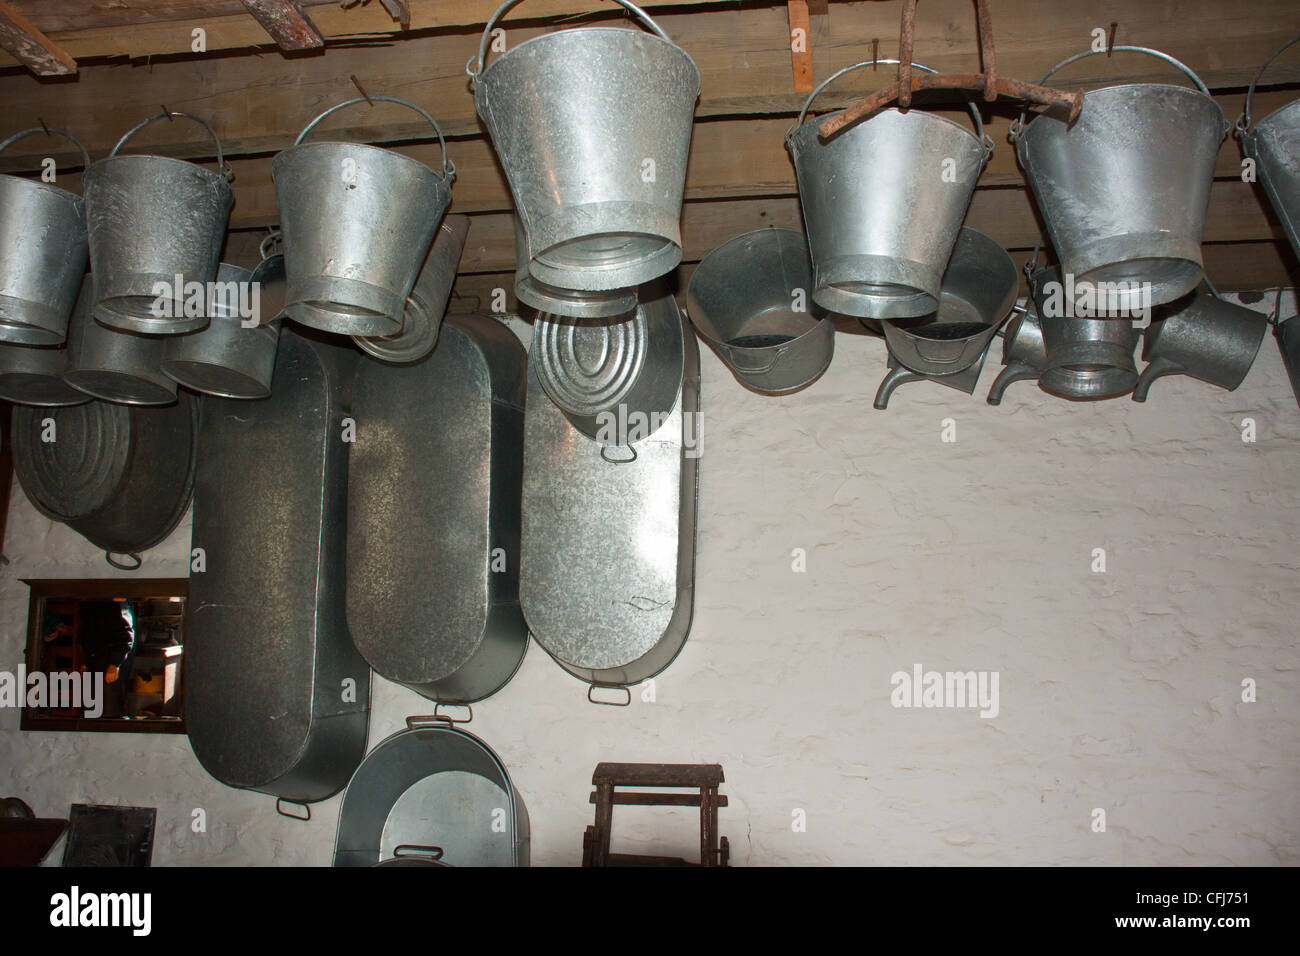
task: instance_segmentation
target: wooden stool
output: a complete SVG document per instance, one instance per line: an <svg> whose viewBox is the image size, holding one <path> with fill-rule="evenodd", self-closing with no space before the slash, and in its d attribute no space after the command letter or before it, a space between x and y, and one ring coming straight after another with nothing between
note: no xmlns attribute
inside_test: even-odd
<svg viewBox="0 0 1300 956"><path fill-rule="evenodd" d="M721 765L647 764L599 763L591 781L596 788L589 800L595 805L595 825L585 828L583 866L728 866L729 846L727 837L718 838L718 808L728 806L728 798L717 791L724 778ZM699 864L679 857L610 853L613 809L615 805L700 807L700 838L701 856ZM693 789L699 793L618 792L616 788L626 786Z"/></svg>

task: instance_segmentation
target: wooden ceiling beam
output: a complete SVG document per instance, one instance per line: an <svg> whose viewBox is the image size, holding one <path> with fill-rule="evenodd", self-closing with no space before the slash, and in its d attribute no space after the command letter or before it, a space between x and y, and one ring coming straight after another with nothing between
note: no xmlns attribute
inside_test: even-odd
<svg viewBox="0 0 1300 956"><path fill-rule="evenodd" d="M0 2L0 47L34 74L38 76L68 75L77 73L77 63L71 55L44 34L24 15L6 2Z"/></svg>
<svg viewBox="0 0 1300 956"><path fill-rule="evenodd" d="M282 50L291 51L324 47L324 41L318 29L308 17L301 4L295 0L242 0L245 7Z"/></svg>

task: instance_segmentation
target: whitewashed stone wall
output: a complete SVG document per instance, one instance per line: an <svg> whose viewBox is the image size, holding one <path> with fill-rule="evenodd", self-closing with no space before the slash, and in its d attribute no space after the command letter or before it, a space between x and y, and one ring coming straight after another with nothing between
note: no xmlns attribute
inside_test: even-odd
<svg viewBox="0 0 1300 956"><path fill-rule="evenodd" d="M902 386L884 413L870 406L886 360L879 340L841 334L830 372L801 394L773 400L747 392L705 349L697 598L692 635L678 660L656 680L654 698L621 709L588 705L584 687L533 646L513 683L476 708L472 729L500 753L530 808L534 864L579 863L593 767L601 760L722 763L731 804L720 816L737 864L1300 864L1300 657L1296 645L1300 528L1300 414L1271 335L1243 387L1231 394L1183 377L1159 380L1144 407L1126 399L1089 404L1063 403L1026 382L1011 386L1000 409L983 403L998 366L991 358L975 397L927 383ZM277 817L271 797L225 788L202 771L183 736L20 733L17 710L0 710L0 795L20 795L41 815L64 815L73 801L157 806L160 820L154 864L328 864L340 798L316 806L309 824ZM116 574L84 539L38 515L15 485L0 583L0 670L21 661L28 602L20 577L101 577ZM972 711L891 707L891 675L917 664L931 671L997 671L1001 710L989 720ZM619 807L615 849L693 855L698 844L695 812ZM376 677L370 743L400 729L404 716L430 710L416 694ZM150 576L185 575L189 519L145 561ZM207 810L207 833L189 829L196 806ZM1106 573L1093 573L1093 549L1106 549ZM1257 681L1258 701L1241 702L1246 678ZM944 418L955 420L956 442L940 441ZM1241 440L1245 417L1256 421L1256 442ZM806 572L791 570L796 547L806 550ZM1106 832L1093 832L1095 808L1106 810Z"/></svg>

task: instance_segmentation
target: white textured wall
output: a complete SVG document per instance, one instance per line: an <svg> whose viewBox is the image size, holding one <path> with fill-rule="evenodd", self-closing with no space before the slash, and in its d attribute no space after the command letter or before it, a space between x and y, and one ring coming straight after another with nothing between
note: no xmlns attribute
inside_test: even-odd
<svg viewBox="0 0 1300 956"><path fill-rule="evenodd" d="M678 660L657 680L656 701L620 709L588 705L584 688L534 646L511 685L476 708L472 726L505 760L531 812L535 864L579 863L592 768L601 760L722 763L731 804L720 816L736 863L1300 864L1300 659L1295 640L1300 531L1300 415L1271 335L1243 387L1231 394L1183 377L1159 380L1144 407L1127 399L1072 405L1019 382L996 409L983 402L997 367L992 358L974 397L928 383L902 386L885 413L870 407L886 363L881 341L842 334L830 372L802 394L773 400L748 393L705 349L697 598L692 634ZM160 811L154 864L328 864L340 799L317 805L310 824L277 817L272 798L222 787L200 768L183 737L19 732L17 711L0 711L0 795L21 795L40 815L65 815L71 802L138 803ZM15 485L0 583L0 668L14 670L21 659L28 596L17 578L113 575L89 543L38 515ZM916 663L928 669L999 671L1001 712L994 720L971 711L894 709L889 676ZM693 812L619 808L614 848L691 854L698 843ZM430 706L411 692L376 678L371 743ZM189 520L145 561L149 576L184 575ZM207 809L208 833L188 829L194 807ZM1258 681L1258 702L1241 703L1242 679ZM807 549L807 573L791 572L793 548ZM941 419L956 420L957 442L940 442ZM1107 832L1091 832L1092 808L1107 810ZM1097 547L1107 549L1108 573L1090 571ZM1242 443L1240 422L1255 419L1258 441ZM806 810L807 832L791 832L793 809Z"/></svg>

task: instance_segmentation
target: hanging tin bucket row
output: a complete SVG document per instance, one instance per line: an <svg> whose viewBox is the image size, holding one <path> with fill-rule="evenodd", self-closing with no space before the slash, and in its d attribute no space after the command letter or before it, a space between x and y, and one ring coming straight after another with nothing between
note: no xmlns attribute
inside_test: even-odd
<svg viewBox="0 0 1300 956"><path fill-rule="evenodd" d="M1267 317L1243 306L1221 300L1212 291L1197 290L1184 302L1177 303L1166 316L1149 327L1144 336L1144 356L1149 362L1139 378L1132 396L1135 401L1144 402L1151 384L1158 378L1174 374L1186 375L1231 391L1239 386L1252 366L1269 323Z"/></svg>
<svg viewBox="0 0 1300 956"><path fill-rule="evenodd" d="M806 240L797 230L766 228L735 237L710 252L693 273L687 292L687 308L694 326L743 384L763 393L780 393L803 387L819 377L832 362L835 322L811 303L812 271Z"/></svg>
<svg viewBox="0 0 1300 956"><path fill-rule="evenodd" d="M228 181L232 174L225 163L219 139L206 121L186 113L171 112L149 117L125 134L106 158L90 165L83 177L91 269L95 277L94 311L99 320L114 328L146 334L182 334L207 325L207 317L184 314L185 288L192 283L206 284L215 279L233 197ZM119 155L119 151L134 134L154 122L182 118L199 123L214 139L217 167L215 172L184 160L149 154ZM169 290L161 298L159 288Z"/></svg>
<svg viewBox="0 0 1300 956"><path fill-rule="evenodd" d="M544 314L576 318L611 318L624 315L636 308L637 297L636 288L610 290L602 292L583 292L550 286L533 278L529 271L528 244L521 217L516 213L514 218L516 258L515 287L516 299Z"/></svg>
<svg viewBox="0 0 1300 956"><path fill-rule="evenodd" d="M1240 137L1244 155L1256 161L1257 176L1283 226L1294 252L1300 257L1300 98L1270 114L1251 128L1251 106L1255 88L1265 70L1277 56L1300 40L1299 34L1274 52L1257 71L1248 90L1244 111L1237 121L1236 132Z"/></svg>
<svg viewBox="0 0 1300 956"><path fill-rule="evenodd" d="M794 163L814 271L813 300L827 310L853 316L880 319L916 317L936 312L943 275L980 173L994 146L985 134L978 111L972 104L976 133L944 117L919 110L885 109L823 142L816 121L803 121L814 100L830 83L849 72L873 65L869 60L838 71L814 89L785 139ZM914 63L913 68L933 73L932 69Z"/></svg>
<svg viewBox="0 0 1300 956"><path fill-rule="evenodd" d="M434 350L469 230L469 217L461 215L447 215L443 219L403 310L401 330L393 335L376 337L353 336L353 340L361 350L372 357L389 364L409 364L422 360Z"/></svg>
<svg viewBox="0 0 1300 956"><path fill-rule="evenodd" d="M390 96L351 99L322 112L300 133L292 147L277 154L270 165L281 219L287 280L286 311L288 318L323 331L362 336L388 336L401 332L406 304L450 199L454 169L448 160L441 130L429 114L411 103ZM435 171L417 160L378 146L332 141L302 143L306 136L325 118L339 110L370 101L395 103L416 111L433 127L442 150L442 171Z"/></svg>
<svg viewBox="0 0 1300 956"><path fill-rule="evenodd" d="M684 372L683 326L681 313L673 296L660 284L645 289L645 295L634 311L615 320L588 320L543 316L536 321L528 360L546 394L579 432L605 445L623 445L646 439L666 421L678 398ZM624 429L633 436L629 442L620 439Z"/></svg>
<svg viewBox="0 0 1300 956"><path fill-rule="evenodd" d="M87 233L83 198L51 184L11 175L0 176L0 341L25 345L58 345L64 341L68 322L80 290L88 258ZM0 153L19 140L36 133L48 132L67 138L80 150L86 170L91 166L87 151L75 137L63 130L36 128L17 133L0 143Z"/></svg>
<svg viewBox="0 0 1300 956"><path fill-rule="evenodd" d="M968 368L981 358L1015 302L1019 279L1015 264L1002 246L985 234L968 227L962 227L943 277L937 313L918 322L885 321L883 331L891 353L909 370L930 376L955 374Z"/></svg>
<svg viewBox="0 0 1300 956"><path fill-rule="evenodd" d="M270 392L280 325L278 320L261 321L260 284L255 282L253 271L222 263L208 294L206 312L210 324L202 330L184 335L169 337L165 340L160 370L178 383L201 393L236 399L264 399Z"/></svg>
<svg viewBox="0 0 1300 956"><path fill-rule="evenodd" d="M592 292L626 289L665 275L682 261L680 221L688 151L700 79L695 63L642 10L626 0L618 0L650 33L611 27L585 27L533 37L487 65L488 44L498 19L521 0L507 0L487 22L477 57L469 63L477 108L499 157L524 224L531 276L542 283L563 289Z"/></svg>
<svg viewBox="0 0 1300 956"><path fill-rule="evenodd" d="M1112 398L1132 390L1139 379L1133 354L1141 335L1131 319L1123 318L1097 318L1073 316L1063 306L1061 270L1054 266L1033 270L1029 278L1030 287L1040 323L1046 358L1039 382L1043 389L1062 398L1085 400Z"/></svg>
<svg viewBox="0 0 1300 956"><path fill-rule="evenodd" d="M165 338L109 327L96 320L92 312L95 285L93 274L85 276L82 291L69 324L67 343L68 365L63 377L66 384L89 396L108 402L132 405L160 405L175 402L177 395L177 383L161 371Z"/></svg>
<svg viewBox="0 0 1300 956"><path fill-rule="evenodd" d="M1026 126L1012 124L1018 159L1035 196L1064 273L1072 274L1075 282L1118 284L1117 309L1122 315L1176 300L1196 287L1203 275L1201 245L1216 158L1228 124L1202 81L1183 63L1161 52L1141 47L1116 45L1111 50L1147 54L1179 68L1196 87L1148 83L1118 85L1085 92L1081 113L1073 125L1047 113L1037 116ZM1090 50L1066 59L1043 75L1043 83L1062 68L1099 51Z"/></svg>

